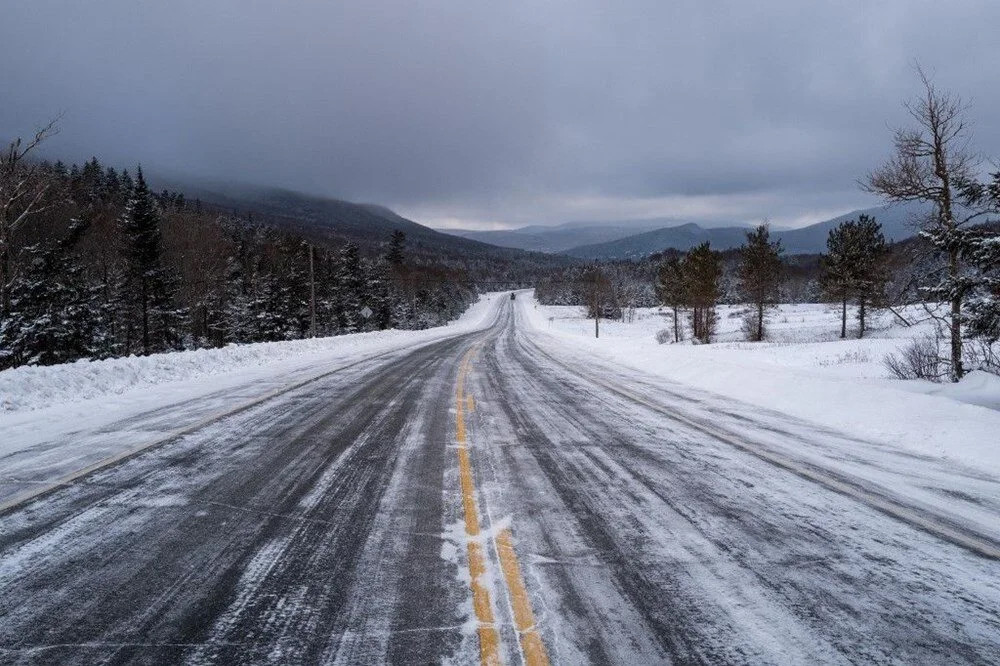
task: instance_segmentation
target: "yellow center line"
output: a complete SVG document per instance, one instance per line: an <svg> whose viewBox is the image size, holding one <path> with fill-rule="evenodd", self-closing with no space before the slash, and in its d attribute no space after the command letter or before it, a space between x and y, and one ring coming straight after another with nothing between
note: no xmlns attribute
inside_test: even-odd
<svg viewBox="0 0 1000 666"><path fill-rule="evenodd" d="M496 629L488 590L481 580L485 570L485 559L480 542L475 539L480 533L474 483L468 449L465 416L466 403L470 411L474 409L473 396L464 394L465 380L476 349L472 348L466 353L461 363L456 390L456 432L460 477L466 533L470 538L468 545L469 567L474 610L477 618L481 662L485 665L500 664L499 634ZM549 659L537 626L514 546L511 530L504 528L496 537L495 544L509 595L522 656L526 666L548 666Z"/></svg>
<svg viewBox="0 0 1000 666"><path fill-rule="evenodd" d="M464 399L464 382L472 349L464 357L458 378L456 396L456 438L458 445L459 468L466 533L470 538L468 542L468 563L474 611L477 619L481 664L488 666L501 665L500 652L500 641L493 615L489 592L481 579L486 570L485 559L481 543L473 538L479 537L479 524L471 466L468 451L463 407Z"/></svg>
<svg viewBox="0 0 1000 666"><path fill-rule="evenodd" d="M549 662L544 644L537 628L531 604L520 569L519 562L513 544L512 535L510 529L502 529L496 538L497 551L509 593L519 639L525 663L529 666L548 666Z"/></svg>

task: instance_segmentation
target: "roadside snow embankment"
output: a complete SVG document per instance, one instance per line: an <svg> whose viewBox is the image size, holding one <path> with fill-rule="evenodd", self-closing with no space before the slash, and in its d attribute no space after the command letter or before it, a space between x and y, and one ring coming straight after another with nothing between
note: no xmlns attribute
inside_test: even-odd
<svg viewBox="0 0 1000 666"><path fill-rule="evenodd" d="M738 307L719 307L720 342L711 345L657 344L655 332L672 327L669 315L654 308L640 309L631 323L601 321L600 338L594 339L594 322L584 318L581 307L545 306L525 297L522 309L535 334L567 353L587 354L705 391L801 418L866 440L883 442L916 454L951 459L1000 475L1000 379L984 373L972 373L958 385L889 379L882 359L928 331L923 327L894 326L891 314L875 319L868 338L860 340L839 340L839 314L824 304L783 305L770 318L773 342L756 343L740 342Z"/></svg>
<svg viewBox="0 0 1000 666"><path fill-rule="evenodd" d="M303 340L248 344L237 344L215 349L206 349L95 361L82 361L52 366L21 367L0 372L0 413L21 412L146 389L168 383L188 381L264 368L280 371L288 371L382 353L401 347L430 342L488 326L495 315L499 297L506 294L485 294L458 319L445 326L417 331L389 330Z"/></svg>

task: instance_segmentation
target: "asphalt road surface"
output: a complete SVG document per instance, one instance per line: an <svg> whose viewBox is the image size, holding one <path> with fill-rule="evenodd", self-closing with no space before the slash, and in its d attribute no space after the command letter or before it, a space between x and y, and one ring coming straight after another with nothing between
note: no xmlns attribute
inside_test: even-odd
<svg viewBox="0 0 1000 666"><path fill-rule="evenodd" d="M758 435L806 442L837 436L820 428L646 383L533 340L513 302L505 302L493 327L350 367L194 431L0 515L0 661L7 663L541 664L550 663L1000 663L1000 562L994 533L931 515L824 466L802 465L752 449ZM918 460L907 463L925 488L943 488L990 512L1000 495L996 481ZM170 421L169 409L138 420Z"/></svg>

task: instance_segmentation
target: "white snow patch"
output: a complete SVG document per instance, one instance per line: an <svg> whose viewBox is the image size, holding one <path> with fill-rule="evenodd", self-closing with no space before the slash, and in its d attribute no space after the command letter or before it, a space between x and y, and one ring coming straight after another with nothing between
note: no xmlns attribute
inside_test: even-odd
<svg viewBox="0 0 1000 666"><path fill-rule="evenodd" d="M972 373L958 385L890 379L882 361L886 356L934 330L920 307L904 313L907 317L925 316L916 326L905 327L889 312L873 315L866 339L839 339L840 310L824 304L781 305L770 317L770 341L757 343L741 342L739 306L719 306L719 342L708 345L658 344L655 332L672 328L672 317L667 309L649 308L639 309L633 322L601 321L600 338L594 339L594 321L584 317L582 307L544 306L529 297L517 301L536 341L559 348L560 354L601 359L723 396L808 420L866 440L883 442L919 454L951 459L1000 475L1000 378L981 372Z"/></svg>
<svg viewBox="0 0 1000 666"><path fill-rule="evenodd" d="M939 396L966 403L985 407L995 410L1000 410L1000 376L977 370L969 373L958 383L937 383L925 381L900 382L900 387L913 392L928 395Z"/></svg>
<svg viewBox="0 0 1000 666"><path fill-rule="evenodd" d="M445 326L417 331L389 330L313 339L251 344L232 344L218 349L205 349L94 361L85 360L52 366L27 366L0 371L0 412L21 412L100 397L119 395L168 383L201 379L259 368L280 371L296 367L306 367L354 357L359 358L417 343L430 342L463 332L472 331L490 324L500 297L507 294L492 293L483 296L458 319Z"/></svg>

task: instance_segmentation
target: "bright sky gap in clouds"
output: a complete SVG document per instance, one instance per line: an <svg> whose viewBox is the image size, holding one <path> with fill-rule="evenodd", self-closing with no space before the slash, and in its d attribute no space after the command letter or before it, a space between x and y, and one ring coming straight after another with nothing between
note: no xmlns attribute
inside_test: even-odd
<svg viewBox="0 0 1000 666"><path fill-rule="evenodd" d="M143 163L152 173L273 185L352 200L382 203L429 225L495 228L583 220L665 217L715 224L771 219L778 224L803 224L874 203L854 182L888 154L891 127L906 121L901 101L919 90L913 63L919 60L939 85L968 99L977 149L986 159L1000 157L998 62L999 3L988 0L817 1L625 2L341 2L250 3L237 0L157 3L112 0L95 3L38 0L5 5L0 23L0 138L22 134L63 111L62 133L50 145L51 153L77 162L94 155L111 164Z"/></svg>

